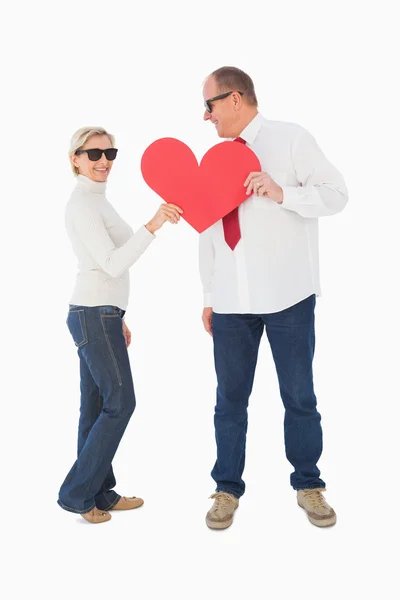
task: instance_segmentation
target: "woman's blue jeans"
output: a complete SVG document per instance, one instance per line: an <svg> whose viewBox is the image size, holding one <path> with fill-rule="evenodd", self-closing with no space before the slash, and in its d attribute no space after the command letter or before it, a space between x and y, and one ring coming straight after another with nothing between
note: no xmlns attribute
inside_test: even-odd
<svg viewBox="0 0 400 600"><path fill-rule="evenodd" d="M111 463L135 407L135 396L128 354L122 327L123 310L113 306L103 306L91 307L70 305L67 321L68 327L78 351L80 360L81 398L78 437L78 456L60 488L58 504L66 510L77 513L89 512L94 507L104 510L111 509L121 497L113 490L116 483Z"/></svg>

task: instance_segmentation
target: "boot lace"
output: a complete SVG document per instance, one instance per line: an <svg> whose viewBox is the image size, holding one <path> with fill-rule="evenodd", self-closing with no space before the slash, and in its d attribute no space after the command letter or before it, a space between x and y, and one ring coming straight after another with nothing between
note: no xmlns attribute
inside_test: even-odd
<svg viewBox="0 0 400 600"><path fill-rule="evenodd" d="M210 498L215 500L216 506L216 510L220 509L225 510L229 508L231 506L232 502L232 496L226 493L222 492L217 492L210 496Z"/></svg>
<svg viewBox="0 0 400 600"><path fill-rule="evenodd" d="M305 498L309 501L312 506L313 509L324 508L326 509L329 508L321 491L316 489L313 489L309 490L305 490L304 493Z"/></svg>

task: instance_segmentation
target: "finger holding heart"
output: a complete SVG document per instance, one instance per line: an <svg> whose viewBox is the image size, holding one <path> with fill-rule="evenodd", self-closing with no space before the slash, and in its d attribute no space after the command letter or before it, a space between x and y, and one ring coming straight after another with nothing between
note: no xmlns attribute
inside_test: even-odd
<svg viewBox="0 0 400 600"><path fill-rule="evenodd" d="M247 187L246 194L249 195L253 194L257 196L264 196L278 203L282 203L283 199L283 190L266 172L251 172L243 185Z"/></svg>

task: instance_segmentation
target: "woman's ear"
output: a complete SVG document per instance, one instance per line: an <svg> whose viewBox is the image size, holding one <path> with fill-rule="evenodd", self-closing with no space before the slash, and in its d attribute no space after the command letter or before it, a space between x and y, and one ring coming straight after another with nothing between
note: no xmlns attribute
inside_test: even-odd
<svg viewBox="0 0 400 600"><path fill-rule="evenodd" d="M79 167L79 161L78 157L74 154L70 156L70 160L72 165L78 169Z"/></svg>

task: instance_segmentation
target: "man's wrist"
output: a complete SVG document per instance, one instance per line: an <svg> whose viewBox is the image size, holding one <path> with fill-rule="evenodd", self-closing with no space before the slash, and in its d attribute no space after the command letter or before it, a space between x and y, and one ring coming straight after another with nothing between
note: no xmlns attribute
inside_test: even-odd
<svg viewBox="0 0 400 600"><path fill-rule="evenodd" d="M276 196L274 199L276 203L281 204L283 203L283 191L282 187L279 186L279 190L278 191L277 189Z"/></svg>
<svg viewBox="0 0 400 600"><path fill-rule="evenodd" d="M212 294L208 292L209 293L204 293L203 298L203 308L211 308L212 306Z"/></svg>

